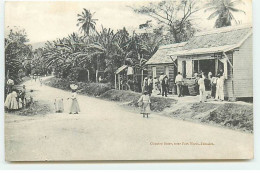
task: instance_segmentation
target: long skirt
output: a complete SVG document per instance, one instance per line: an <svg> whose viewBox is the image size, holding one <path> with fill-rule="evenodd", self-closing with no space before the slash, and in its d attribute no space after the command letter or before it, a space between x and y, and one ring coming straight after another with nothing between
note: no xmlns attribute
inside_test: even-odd
<svg viewBox="0 0 260 173"><path fill-rule="evenodd" d="M13 110L17 110L19 107L17 99L15 97L11 97L10 106L9 110L10 109Z"/></svg>
<svg viewBox="0 0 260 173"><path fill-rule="evenodd" d="M71 107L70 108L70 112L72 113L76 113L80 112L79 104L78 103L77 99L72 99Z"/></svg>
<svg viewBox="0 0 260 173"><path fill-rule="evenodd" d="M23 102L21 98L19 98L18 101L18 107L19 109L23 107Z"/></svg>
<svg viewBox="0 0 260 173"><path fill-rule="evenodd" d="M215 99L219 99L223 101L224 99L224 88L222 87L217 87L216 90L216 95Z"/></svg>
<svg viewBox="0 0 260 173"><path fill-rule="evenodd" d="M151 103L143 103L142 109L141 110L141 114L146 114L147 112L147 114L151 113L150 104Z"/></svg>
<svg viewBox="0 0 260 173"><path fill-rule="evenodd" d="M201 88L199 89L200 95L200 101L202 102L206 101L206 93L205 88Z"/></svg>
<svg viewBox="0 0 260 173"><path fill-rule="evenodd" d="M10 109L11 103L11 98L12 98L11 94L8 94L5 101L4 106L8 109Z"/></svg>
<svg viewBox="0 0 260 173"><path fill-rule="evenodd" d="M216 92L216 84L212 84L211 87L211 97L214 98L215 98Z"/></svg>

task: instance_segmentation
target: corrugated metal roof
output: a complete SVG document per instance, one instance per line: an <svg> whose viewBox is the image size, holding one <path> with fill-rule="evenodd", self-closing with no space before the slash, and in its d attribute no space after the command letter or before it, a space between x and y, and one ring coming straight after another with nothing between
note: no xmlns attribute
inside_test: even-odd
<svg viewBox="0 0 260 173"><path fill-rule="evenodd" d="M189 40L185 46L184 45L181 51L173 52L172 52L167 55L172 55L176 56L198 54L217 52L230 50L240 46L244 40L249 37L252 33L252 26L242 26L244 27L238 26L240 27L226 27L206 32L202 32L197 34Z"/></svg>
<svg viewBox="0 0 260 173"><path fill-rule="evenodd" d="M155 64L166 64L173 63L172 58L175 59L178 57L173 57L171 58L168 54L181 50L181 48L187 43L185 42L181 42L183 43L179 43L166 45L159 47L159 48L155 54L147 61L149 62L146 62L146 65Z"/></svg>

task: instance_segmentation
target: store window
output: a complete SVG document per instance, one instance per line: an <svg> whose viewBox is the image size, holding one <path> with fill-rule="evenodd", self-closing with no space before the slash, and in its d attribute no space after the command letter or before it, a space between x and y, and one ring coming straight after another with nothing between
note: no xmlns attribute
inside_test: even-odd
<svg viewBox="0 0 260 173"><path fill-rule="evenodd" d="M182 61L182 74L185 79L186 77L186 61Z"/></svg>

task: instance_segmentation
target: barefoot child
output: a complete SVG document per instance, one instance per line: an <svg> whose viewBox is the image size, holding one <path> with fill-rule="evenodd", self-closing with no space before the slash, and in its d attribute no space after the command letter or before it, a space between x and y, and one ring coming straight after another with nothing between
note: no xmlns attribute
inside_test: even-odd
<svg viewBox="0 0 260 173"><path fill-rule="evenodd" d="M148 118L149 113L150 115L150 102L151 104L150 100L150 96L149 96L147 91L145 91L138 101L139 104L143 103L142 104L141 115L142 113L144 118L146 114L147 118Z"/></svg>
<svg viewBox="0 0 260 173"><path fill-rule="evenodd" d="M62 113L64 110L63 98L55 98L54 104L56 113Z"/></svg>

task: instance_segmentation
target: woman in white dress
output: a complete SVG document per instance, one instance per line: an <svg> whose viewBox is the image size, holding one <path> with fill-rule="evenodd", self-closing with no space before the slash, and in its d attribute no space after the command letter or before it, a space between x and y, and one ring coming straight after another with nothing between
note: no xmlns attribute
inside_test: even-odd
<svg viewBox="0 0 260 173"><path fill-rule="evenodd" d="M11 101L12 93L9 93L6 98L4 105L7 109L10 109L11 103Z"/></svg>
<svg viewBox="0 0 260 173"><path fill-rule="evenodd" d="M224 101L224 83L225 77L224 79L224 74L217 79L216 88L216 95L215 99L222 101Z"/></svg>
<svg viewBox="0 0 260 173"><path fill-rule="evenodd" d="M145 91L143 95L142 95L138 101L138 104L141 105L142 105L141 111L141 115L142 113L144 118L146 114L147 118L148 118L148 116L151 112L150 106L151 102L150 100L150 96L149 96L147 91Z"/></svg>
<svg viewBox="0 0 260 173"><path fill-rule="evenodd" d="M18 96L16 91L13 91L11 94L10 102L10 106L9 109L12 110L17 110L19 107L17 99Z"/></svg>
<svg viewBox="0 0 260 173"><path fill-rule="evenodd" d="M74 113L77 114L80 112L79 104L78 103L77 98L77 94L75 90L72 90L72 94L70 98L71 99L70 114Z"/></svg>

